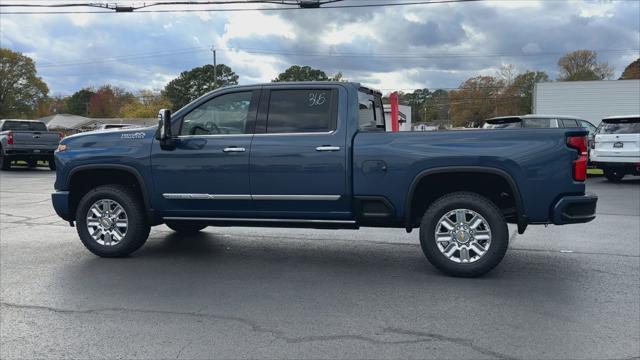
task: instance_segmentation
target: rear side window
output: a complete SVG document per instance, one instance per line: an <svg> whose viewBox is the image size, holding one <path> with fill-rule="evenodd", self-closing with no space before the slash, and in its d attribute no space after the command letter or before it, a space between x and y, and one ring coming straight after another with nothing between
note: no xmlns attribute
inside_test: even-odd
<svg viewBox="0 0 640 360"><path fill-rule="evenodd" d="M336 118L337 100L335 95L335 91L328 89L317 89L297 90L272 90L270 97L267 124L267 133L297 133L320 132L328 132L336 129Z"/></svg>
<svg viewBox="0 0 640 360"><path fill-rule="evenodd" d="M580 127L575 119L563 119L561 120L564 128L567 128Z"/></svg>
<svg viewBox="0 0 640 360"><path fill-rule="evenodd" d="M621 119L609 120L603 121L600 127L599 134L635 134L640 133L640 118L627 118L625 119Z"/></svg>
<svg viewBox="0 0 640 360"><path fill-rule="evenodd" d="M525 122L525 128L557 128L558 126L558 120L556 119L544 118L533 118L531 119L526 119Z"/></svg>
<svg viewBox="0 0 640 360"><path fill-rule="evenodd" d="M46 125L44 123L40 122L16 121L5 121L2 127L2 131L12 130L13 131L41 131L43 132L47 131Z"/></svg>

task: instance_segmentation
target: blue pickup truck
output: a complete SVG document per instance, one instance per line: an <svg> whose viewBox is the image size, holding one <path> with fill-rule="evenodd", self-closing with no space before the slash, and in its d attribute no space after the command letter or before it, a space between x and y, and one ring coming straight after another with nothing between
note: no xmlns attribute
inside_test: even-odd
<svg viewBox="0 0 640 360"><path fill-rule="evenodd" d="M102 257L124 257L143 246L153 225L165 224L176 232L193 233L210 226L254 226L356 229L363 227L388 227L412 230L419 227L422 249L433 266L453 276L478 276L494 268L505 255L509 241L507 223L514 223L521 234L529 224L561 224L584 223L594 220L597 196L585 194L587 131L581 128L386 133L381 94L355 83L311 82L225 87L205 95L174 113L161 109L158 127L87 133L64 138L56 153L57 176L52 201L57 214L77 227L79 237L88 250Z"/></svg>

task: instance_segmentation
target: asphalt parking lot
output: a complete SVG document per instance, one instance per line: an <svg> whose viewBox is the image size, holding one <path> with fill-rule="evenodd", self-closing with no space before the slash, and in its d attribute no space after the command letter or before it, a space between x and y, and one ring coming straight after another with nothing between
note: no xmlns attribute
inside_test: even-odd
<svg viewBox="0 0 640 360"><path fill-rule="evenodd" d="M194 237L179 237L163 226L154 228L145 247L128 259L100 259L84 249L74 230L54 214L49 198L54 178L53 172L40 169L3 172L0 176L0 358L391 358L620 359L640 357L640 179L630 177L620 184L612 184L600 177L589 179L587 190L599 194L598 218L590 224L559 227L530 227L524 235L513 234L506 258L497 269L480 279L459 279L442 276L426 261L419 248L417 231L409 235L400 230L366 228L358 231L228 228L211 228Z"/></svg>

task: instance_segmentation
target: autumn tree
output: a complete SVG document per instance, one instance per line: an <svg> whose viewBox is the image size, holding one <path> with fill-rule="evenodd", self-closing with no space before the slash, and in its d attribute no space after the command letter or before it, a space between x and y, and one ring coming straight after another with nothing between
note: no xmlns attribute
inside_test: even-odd
<svg viewBox="0 0 640 360"><path fill-rule="evenodd" d="M157 115L159 110L165 108L172 108L171 104L168 99L161 94L156 94L149 90L142 90L138 95L136 100L125 105L122 110L122 116L125 118L155 118Z"/></svg>
<svg viewBox="0 0 640 360"><path fill-rule="evenodd" d="M621 80L640 79L640 58L638 58L627 66L619 79Z"/></svg>
<svg viewBox="0 0 640 360"><path fill-rule="evenodd" d="M18 52L15 52L4 48L0 48L0 118L15 117L29 117L35 113L38 106L38 103L46 99L49 90L46 84L37 74L35 64L32 59Z"/></svg>
<svg viewBox="0 0 640 360"><path fill-rule="evenodd" d="M207 65L183 72L175 79L168 83L162 93L165 98L173 105L173 109L177 110L201 96L217 88L230 85L237 85L239 77L231 68L223 64L218 64L215 69L215 86L214 83L214 65Z"/></svg>
<svg viewBox="0 0 640 360"><path fill-rule="evenodd" d="M96 93L92 88L84 88L76 92L66 99L66 111L70 114L78 115L83 116L88 116L89 105L91 97Z"/></svg>
<svg viewBox="0 0 640 360"><path fill-rule="evenodd" d="M567 54L560 58L557 65L560 67L560 75L558 80L563 81L605 80L606 79L610 79L613 75L613 69L609 66L607 62L599 62L597 56L597 52L590 50L578 50Z"/></svg>
<svg viewBox="0 0 640 360"><path fill-rule="evenodd" d="M104 85L97 90L95 94L91 96L89 103L89 116L97 118L101 118L118 117L122 116L122 110L125 105L135 100L133 94L121 88L109 85Z"/></svg>
<svg viewBox="0 0 640 360"><path fill-rule="evenodd" d="M295 65L290 67L280 74L278 76L273 82L286 82L309 81L325 81L329 80L329 79L325 72L321 70L313 68L309 66L303 66ZM339 81L342 77L343 74L339 73L340 77L335 81Z"/></svg>
<svg viewBox="0 0 640 360"><path fill-rule="evenodd" d="M454 126L467 126L472 125L479 126L483 124L485 119L498 115L499 111L498 107L500 98L504 87L504 81L491 76L477 76L467 80L456 90L449 92L450 117Z"/></svg>

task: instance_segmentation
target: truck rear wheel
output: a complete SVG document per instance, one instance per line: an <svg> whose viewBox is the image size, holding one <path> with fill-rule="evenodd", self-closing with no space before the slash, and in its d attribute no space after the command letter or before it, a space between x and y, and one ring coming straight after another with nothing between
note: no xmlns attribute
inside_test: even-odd
<svg viewBox="0 0 640 360"><path fill-rule="evenodd" d="M76 227L81 240L87 249L96 255L103 257L124 257L139 249L147 240L150 229L142 202L132 189L122 185L104 185L93 189L83 196L78 205L76 215Z"/></svg>
<svg viewBox="0 0 640 360"><path fill-rule="evenodd" d="M493 202L475 193L459 192L439 198L426 211L421 223L420 232L420 240L422 249L428 260L439 270L449 275L461 277L476 277L484 274L496 267L502 260L508 247L508 230L506 222L502 214Z"/></svg>
<svg viewBox="0 0 640 360"><path fill-rule="evenodd" d="M208 226L194 223L182 222L166 222L166 225L171 229L176 232L186 234L194 234L206 228Z"/></svg>

